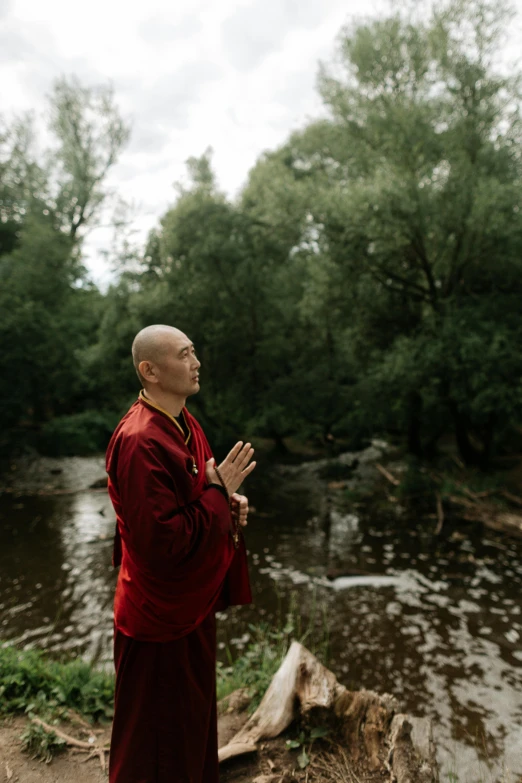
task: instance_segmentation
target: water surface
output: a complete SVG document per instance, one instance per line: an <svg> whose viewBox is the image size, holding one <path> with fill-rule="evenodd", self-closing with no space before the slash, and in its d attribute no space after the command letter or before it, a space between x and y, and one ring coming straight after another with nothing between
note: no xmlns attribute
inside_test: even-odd
<svg viewBox="0 0 522 783"><path fill-rule="evenodd" d="M324 616L317 612L318 636L327 626L330 640L329 666L347 687L392 692L406 711L432 717L444 781L450 771L458 773L460 783L479 781L479 762L483 781L494 780L505 762L513 773L522 774L522 543L467 524L433 535L434 520L408 520L398 511L375 514L362 506L341 512L325 501L325 486L276 472L262 462L249 486L250 501L256 509L246 529L255 605L229 610L219 617L219 655L225 662L227 646L235 655L249 642L249 624L272 620L287 606L291 593L296 597L305 628L315 602L324 608ZM86 489L96 478L104 477L103 458L60 461L44 460L17 481L20 494L0 496L0 638L58 653L65 651L110 664L112 633L112 601L116 575L110 564L114 516L106 492ZM28 488L55 486L57 482L65 494L26 495ZM325 576L333 571L357 573L330 581Z"/></svg>

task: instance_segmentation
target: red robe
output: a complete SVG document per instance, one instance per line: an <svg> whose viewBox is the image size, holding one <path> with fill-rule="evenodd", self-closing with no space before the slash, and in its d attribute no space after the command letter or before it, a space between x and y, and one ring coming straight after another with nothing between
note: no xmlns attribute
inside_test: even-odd
<svg viewBox="0 0 522 783"><path fill-rule="evenodd" d="M213 454L198 423L185 408L182 413L190 432L187 439L175 418L141 395L117 426L108 446L106 466L109 477L109 493L116 512L117 522L113 562L120 567L115 598L115 648L116 682L115 713L110 764L110 783L215 783L217 776L217 723L215 707L215 611L233 604L244 604L252 601L243 536L237 551L233 546L229 505L222 488L207 484L204 464ZM181 744L173 738L183 737Z"/></svg>

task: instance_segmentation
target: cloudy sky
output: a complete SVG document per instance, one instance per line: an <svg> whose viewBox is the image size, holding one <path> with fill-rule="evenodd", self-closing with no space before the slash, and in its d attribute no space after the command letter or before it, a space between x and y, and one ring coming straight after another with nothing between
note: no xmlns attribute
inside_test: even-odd
<svg viewBox="0 0 522 783"><path fill-rule="evenodd" d="M332 56L335 38L343 24L359 14L376 12L382 5L381 0L176 0L90 0L84 3L67 0L0 0L0 111L6 116L32 108L42 118L46 95L56 77L75 73L85 84L113 82L118 106L132 125L132 139L112 173L109 184L136 206L136 239L143 238L175 197L173 183L184 178L185 160L212 145L214 166L221 187L233 196L244 182L248 171L262 151L282 143L290 131L322 111L314 88L318 61ZM110 275L101 251L110 244L111 231L101 228L91 232L86 245L87 263L98 283L106 283Z"/></svg>

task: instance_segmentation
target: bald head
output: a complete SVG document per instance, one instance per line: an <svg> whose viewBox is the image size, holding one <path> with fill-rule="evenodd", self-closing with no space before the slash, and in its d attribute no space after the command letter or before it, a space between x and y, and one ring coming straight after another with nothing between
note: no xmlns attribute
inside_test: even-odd
<svg viewBox="0 0 522 783"><path fill-rule="evenodd" d="M132 346L132 351L133 363L140 382L145 386L145 381L139 370L139 366L142 361L148 361L156 365L161 364L162 361L172 348L173 344L177 344L182 340L188 340L185 334L175 327L161 324L146 326L135 336Z"/></svg>

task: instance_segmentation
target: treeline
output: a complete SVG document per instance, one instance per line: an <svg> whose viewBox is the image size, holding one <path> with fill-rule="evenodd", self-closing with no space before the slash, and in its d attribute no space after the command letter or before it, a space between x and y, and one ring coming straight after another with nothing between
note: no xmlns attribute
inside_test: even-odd
<svg viewBox="0 0 522 783"><path fill-rule="evenodd" d="M108 93L87 90L72 82L59 82L52 100L52 126L58 143L45 166L30 158L28 124L9 129L2 140L2 179L0 195L1 418L0 437L8 451L32 432L36 445L49 451L69 453L103 448L115 422L136 396L137 382L130 360L130 344L139 327L156 322L175 324L194 340L202 361L202 392L190 403L214 437L225 443L239 434L266 436L283 449L285 436L324 440L338 436L354 447L378 432L402 439L413 454L429 458L444 435L453 434L466 464L486 465L494 454L514 447L522 418L522 258L520 73L503 73L496 65L510 16L498 2L462 0L410 15L400 12L342 30L333 66L321 66L317 85L328 115L291 135L281 148L261 156L235 201L221 193L213 175L210 152L188 161L190 182L161 220L138 259L122 255L119 280L102 296L81 267L81 229L95 220L102 201L104 176L129 134Z"/></svg>

